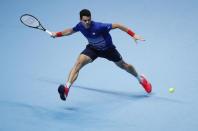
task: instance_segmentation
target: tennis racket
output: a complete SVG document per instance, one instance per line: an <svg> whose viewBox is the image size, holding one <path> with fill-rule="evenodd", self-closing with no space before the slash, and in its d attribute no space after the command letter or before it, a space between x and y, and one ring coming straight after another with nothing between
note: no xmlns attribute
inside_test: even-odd
<svg viewBox="0 0 198 131"><path fill-rule="evenodd" d="M29 14L25 14L20 17L20 21L25 25L29 27L41 30L45 31L47 33L52 36L52 34L49 30L45 29L37 18Z"/></svg>

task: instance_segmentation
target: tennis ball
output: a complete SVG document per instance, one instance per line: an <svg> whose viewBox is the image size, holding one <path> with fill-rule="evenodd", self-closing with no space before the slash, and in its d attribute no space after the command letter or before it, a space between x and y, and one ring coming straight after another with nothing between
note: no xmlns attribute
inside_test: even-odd
<svg viewBox="0 0 198 131"><path fill-rule="evenodd" d="M175 89L176 88L169 88L169 93L174 93Z"/></svg>

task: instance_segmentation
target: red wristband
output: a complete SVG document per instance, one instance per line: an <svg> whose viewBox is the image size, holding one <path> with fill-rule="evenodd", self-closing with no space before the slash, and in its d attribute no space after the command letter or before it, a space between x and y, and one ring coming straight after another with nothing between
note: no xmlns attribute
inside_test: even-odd
<svg viewBox="0 0 198 131"><path fill-rule="evenodd" d="M56 35L56 37L60 37L63 36L62 32L57 32Z"/></svg>
<svg viewBox="0 0 198 131"><path fill-rule="evenodd" d="M129 28L127 32L130 36L134 37L135 33L131 30Z"/></svg>

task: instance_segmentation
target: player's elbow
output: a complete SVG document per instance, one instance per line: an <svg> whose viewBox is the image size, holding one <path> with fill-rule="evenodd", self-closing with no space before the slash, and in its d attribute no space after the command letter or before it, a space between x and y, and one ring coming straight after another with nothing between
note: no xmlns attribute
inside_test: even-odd
<svg viewBox="0 0 198 131"><path fill-rule="evenodd" d="M112 26L113 29L120 28L122 24L118 23L113 23Z"/></svg>

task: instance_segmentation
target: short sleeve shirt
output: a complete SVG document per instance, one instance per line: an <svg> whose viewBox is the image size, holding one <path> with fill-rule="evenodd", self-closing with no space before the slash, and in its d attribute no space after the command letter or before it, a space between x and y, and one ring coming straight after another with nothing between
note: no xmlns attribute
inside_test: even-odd
<svg viewBox="0 0 198 131"><path fill-rule="evenodd" d="M103 23L91 21L91 24L89 28L85 28L81 22L79 22L74 28L73 26L73 31L77 32L80 31L87 39L89 44L93 47L99 50L103 50L107 49L111 47L116 47L113 44L111 36L109 32L112 28L112 24L108 23Z"/></svg>

